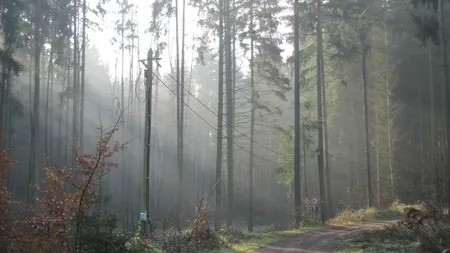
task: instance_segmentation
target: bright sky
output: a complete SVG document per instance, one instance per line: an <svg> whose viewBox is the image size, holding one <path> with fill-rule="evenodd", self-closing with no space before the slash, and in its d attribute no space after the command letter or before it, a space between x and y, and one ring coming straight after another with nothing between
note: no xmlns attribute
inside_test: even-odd
<svg viewBox="0 0 450 253"><path fill-rule="evenodd" d="M111 75L114 75L114 67L117 55L119 57L118 74L120 77L120 53L116 55L110 41L114 35L119 42L121 38L114 30L114 21L122 17L110 11L103 20L89 12L89 18L99 23L104 31L93 31L91 28L88 34L90 40L99 51L103 61L109 66ZM138 30L140 41L140 59L145 59L150 45L155 49L155 45L149 34L144 33L144 30L148 28L150 24L151 14L151 7L152 0L128 0L137 7L138 17ZM186 54L186 62L190 64L192 57L192 51L189 49L192 44L192 37L194 33L199 37L202 31L197 24L197 10L187 5L186 8L186 47L188 47ZM170 71L170 63L168 49L172 49L172 63L175 59L175 42L174 38L175 22L173 19L169 31L171 39L169 44L164 53L160 62L161 66L160 70L162 75ZM106 10L117 10L118 6L113 0L112 3L106 6ZM240 59L242 71L247 71L248 62L244 59ZM281 48L285 49L284 56L288 54L291 49L290 45L285 45ZM92 9L99 0L88 0L88 4ZM129 65L128 53L125 52L125 70ZM288 32L289 28L283 27L282 32ZM169 42L167 35L164 39ZM137 63L136 57L135 55L135 62ZM180 23L181 21L181 13L180 14ZM181 24L179 28L181 31Z"/></svg>

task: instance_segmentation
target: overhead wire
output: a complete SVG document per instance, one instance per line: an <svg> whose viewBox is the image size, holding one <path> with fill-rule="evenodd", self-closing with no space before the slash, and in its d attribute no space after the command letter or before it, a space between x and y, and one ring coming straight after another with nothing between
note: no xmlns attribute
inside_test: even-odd
<svg viewBox="0 0 450 253"><path fill-rule="evenodd" d="M279 155L284 157L289 155L283 154L268 147L254 140L248 136L237 129L229 123L224 120L221 121L245 138L249 140L253 143L266 150L270 151L271 153ZM172 93L195 114L206 123L213 129L217 131L217 128L215 127L201 116L184 101L178 96L176 94L173 90L169 88L169 86L164 83L160 77L153 73L152 76L157 78L160 82L162 84ZM176 80L170 73L165 73L178 84L176 85L181 87L191 96L211 113L218 117L218 114L212 110L203 102L199 99L193 94L187 88L183 86L178 82ZM277 162L272 161L260 156L253 153L246 149L242 146L233 141L239 148L249 153L254 156L271 163L278 164ZM104 26L108 28L115 29L109 25L104 19L94 12L89 8L93 14L97 17L102 21ZM73 16L71 12L60 3L56 0L51 0L70 15ZM140 100L140 96L136 93L135 95L141 103L146 102ZM127 42L131 43L128 37L124 39L128 41ZM95 29L89 26L87 27L93 30ZM227 136L221 136L226 137Z"/></svg>
<svg viewBox="0 0 450 253"><path fill-rule="evenodd" d="M232 125L229 123L225 121L227 120L222 119L222 122L229 126L235 131L245 138L249 140L262 148L267 150L275 154L282 156L286 156L286 155L267 147L264 145L254 140L243 133L237 129ZM212 110L203 102L199 99L191 92L185 87L179 84L177 81L171 74L167 73L168 76L174 80L174 81L178 84L176 85L181 87L198 102L210 112L216 116L217 117L219 117L217 113Z"/></svg>
<svg viewBox="0 0 450 253"><path fill-rule="evenodd" d="M177 95L175 91L174 91L166 84L163 81L159 76L155 76L159 81L159 83L166 87L167 91L168 90L174 95L189 109L197 116L203 121L210 126L213 130L218 131L216 130L218 129L205 119L191 107L182 99ZM250 151L246 149L246 148L239 144L234 141L232 141L233 143L241 149L247 152L253 156L265 161L271 163L279 165L279 163L272 161L261 156L257 155ZM224 138L226 138L225 134L221 136Z"/></svg>

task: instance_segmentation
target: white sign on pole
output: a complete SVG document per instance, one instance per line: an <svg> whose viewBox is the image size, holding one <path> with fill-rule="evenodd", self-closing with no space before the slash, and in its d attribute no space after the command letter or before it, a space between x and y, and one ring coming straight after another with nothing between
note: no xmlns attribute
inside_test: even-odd
<svg viewBox="0 0 450 253"><path fill-rule="evenodd" d="M143 222L147 221L147 212L144 212L140 213L140 221Z"/></svg>
<svg viewBox="0 0 450 253"><path fill-rule="evenodd" d="M319 199L317 197L313 197L311 200L312 205L315 206L319 203Z"/></svg>

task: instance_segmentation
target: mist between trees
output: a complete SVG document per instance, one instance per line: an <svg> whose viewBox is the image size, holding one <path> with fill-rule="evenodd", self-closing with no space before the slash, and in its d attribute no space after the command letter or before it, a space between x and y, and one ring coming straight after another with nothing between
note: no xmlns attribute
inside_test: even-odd
<svg viewBox="0 0 450 253"><path fill-rule="evenodd" d="M187 219L195 215L194 204L204 195L214 214L215 224L258 226L292 221L295 203L304 207L305 199L319 197L324 218L331 218L342 204L355 209L369 205L384 207L397 200L408 203L425 198L433 198L449 205L449 173L446 165L448 149L448 73L446 44L445 15L450 12L446 3L441 5L394 0L367 0L301 1L298 5L298 19L294 18L294 4L286 1L256 0L194 0L187 3L179 1L155 0L144 11L140 3L129 1L9 0L1 2L1 94L0 113L3 133L2 147L11 147L11 157L18 161L17 168L7 175L8 188L21 209L38 197L30 185L41 181L45 164L51 164L61 168L75 166L73 148L93 154L98 140L96 128L100 126L109 127L122 113L119 129L112 140L127 144L121 155L109 158L119 166L102 180L101 193L108 200L101 203L101 211L120 213L121 228L133 229L142 211L146 96L145 60L149 47L161 61L153 63L149 197L149 217L157 223L166 220ZM115 62L102 62L98 47L89 37L107 28L115 29L110 41ZM295 137L300 139L295 163ZM293 102L299 93L299 105L297 113ZM301 116L296 131L294 120L296 113ZM293 50L295 41L299 41L299 51ZM191 15L199 12L192 22Z"/></svg>

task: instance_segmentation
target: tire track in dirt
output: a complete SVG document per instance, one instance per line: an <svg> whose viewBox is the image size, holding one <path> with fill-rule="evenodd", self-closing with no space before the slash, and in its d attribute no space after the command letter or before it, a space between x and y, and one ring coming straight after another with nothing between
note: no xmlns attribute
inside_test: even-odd
<svg viewBox="0 0 450 253"><path fill-rule="evenodd" d="M256 253L323 253L334 252L343 239L350 234L366 230L381 228L392 223L396 222L392 220L390 221L382 221L342 226L331 226L326 228L289 237L271 245L266 245L252 252Z"/></svg>

